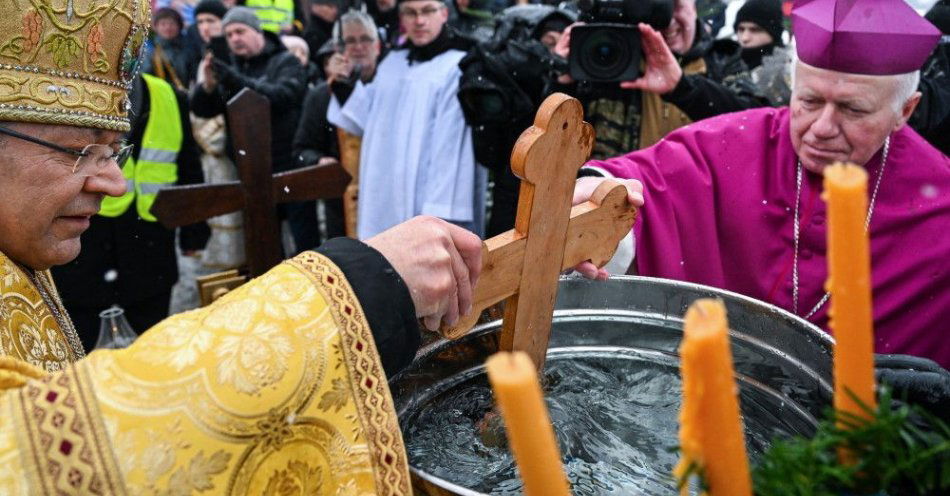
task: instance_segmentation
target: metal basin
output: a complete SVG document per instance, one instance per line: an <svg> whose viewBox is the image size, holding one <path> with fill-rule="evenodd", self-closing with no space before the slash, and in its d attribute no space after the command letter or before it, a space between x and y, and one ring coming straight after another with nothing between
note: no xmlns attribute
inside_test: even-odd
<svg viewBox="0 0 950 496"><path fill-rule="evenodd" d="M560 283L548 357L554 357L569 350L628 349L662 360L669 360L671 373L676 374L676 352L682 337L683 316L689 304L696 299L714 297L724 300L728 312L733 355L741 394L754 389L756 394L769 396L783 405L781 417L789 420L791 434L811 435L832 394L831 337L813 325L777 307L737 294L709 287L669 280L629 276L615 276L606 282L565 276ZM483 364L487 357L498 350L501 322L495 321L480 326L457 341L439 340L423 348L413 363L389 382L405 436L406 428L425 406L439 395L484 373ZM473 495L481 494L419 469L409 457L413 480L417 493ZM764 405L748 405L743 401L743 415L779 415Z"/></svg>

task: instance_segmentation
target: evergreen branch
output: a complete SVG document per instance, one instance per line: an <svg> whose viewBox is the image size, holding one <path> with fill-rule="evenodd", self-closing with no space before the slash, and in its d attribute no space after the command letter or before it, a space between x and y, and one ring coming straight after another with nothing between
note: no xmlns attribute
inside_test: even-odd
<svg viewBox="0 0 950 496"><path fill-rule="evenodd" d="M870 420L850 412L829 412L828 419L820 423L815 436L811 439L798 438L776 441L753 471L754 492L759 496L838 496L843 493L872 494L883 492L891 496L950 494L950 426L923 409L895 403L888 388L882 388L879 406L874 410L858 401L861 408L872 416ZM842 448L849 450L857 461L854 465L841 465L837 452Z"/></svg>

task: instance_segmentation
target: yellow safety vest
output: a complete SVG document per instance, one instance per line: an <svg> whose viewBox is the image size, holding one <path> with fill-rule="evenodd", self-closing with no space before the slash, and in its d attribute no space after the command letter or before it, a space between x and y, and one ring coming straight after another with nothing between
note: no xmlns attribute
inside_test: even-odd
<svg viewBox="0 0 950 496"><path fill-rule="evenodd" d="M247 0L245 6L254 10L261 23L262 29L276 33L280 33L282 28L292 26L294 19L294 0Z"/></svg>
<svg viewBox="0 0 950 496"><path fill-rule="evenodd" d="M156 218L151 214L150 210L160 189L174 184L178 181L177 158L183 139L183 133L177 99L174 90L166 81L143 72L142 76L147 85L150 97L150 112L137 159L130 158L122 169L127 185L127 192L119 197L105 197L101 205L99 216L116 217L123 214L135 199L138 216L145 220L155 222Z"/></svg>

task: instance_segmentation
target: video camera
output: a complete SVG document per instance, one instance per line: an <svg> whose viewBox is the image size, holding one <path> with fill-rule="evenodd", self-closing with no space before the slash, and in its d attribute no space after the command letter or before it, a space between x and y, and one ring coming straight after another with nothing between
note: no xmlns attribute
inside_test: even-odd
<svg viewBox="0 0 950 496"><path fill-rule="evenodd" d="M582 13L581 19L588 24L574 27L571 32L569 66L570 75L577 81L604 82L618 82L632 80L639 77L642 54L638 23L645 23L660 31L671 23L674 0L579 0L578 6Z"/></svg>

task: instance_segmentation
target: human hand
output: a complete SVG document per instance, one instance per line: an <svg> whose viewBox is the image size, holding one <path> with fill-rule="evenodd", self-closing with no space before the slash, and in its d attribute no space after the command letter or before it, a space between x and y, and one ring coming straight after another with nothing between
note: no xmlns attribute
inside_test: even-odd
<svg viewBox="0 0 950 496"><path fill-rule="evenodd" d="M638 208L644 204L643 190L643 186L640 181L633 179L623 179L596 177L582 177L576 181L572 201L572 205L577 205L589 200L595 191L603 182L608 180L620 183L626 187L628 195L628 201L634 206ZM599 268L589 261L585 261L574 267L574 270L589 279L602 280L606 280L609 275L605 269Z"/></svg>
<svg viewBox="0 0 950 496"><path fill-rule="evenodd" d="M555 45L554 50L555 54L569 61L571 32L574 26L584 25L583 21L572 24L565 29ZM562 84L570 84L575 82L568 72L557 77L558 82Z"/></svg>
<svg viewBox="0 0 950 496"><path fill-rule="evenodd" d="M329 85L330 84L339 79L347 79L351 74L353 69L352 62L345 55L338 53L334 53L327 62L326 71L326 79Z"/></svg>
<svg viewBox="0 0 950 496"><path fill-rule="evenodd" d="M207 93L212 93L217 85L217 79L213 69L212 61L213 56L210 52L205 54L199 65L198 76L199 82Z"/></svg>
<svg viewBox="0 0 950 496"><path fill-rule="evenodd" d="M665 94L673 90L679 82L683 74L682 69L660 33L645 23L640 23L638 27L641 35L641 47L645 60L645 70L639 79L619 83L622 89L637 89L658 94Z"/></svg>
<svg viewBox="0 0 950 496"><path fill-rule="evenodd" d="M244 78L235 68L227 63L220 60L212 58L211 63L215 75L219 83L230 89L238 89L241 87L245 86Z"/></svg>
<svg viewBox="0 0 950 496"><path fill-rule="evenodd" d="M437 218L420 215L364 241L366 244L376 249L389 261L405 282L410 291L417 317L422 318L426 329L437 331L443 321L450 326L458 322L460 316L469 313L472 308L474 288L481 269L482 242L475 234Z"/></svg>

